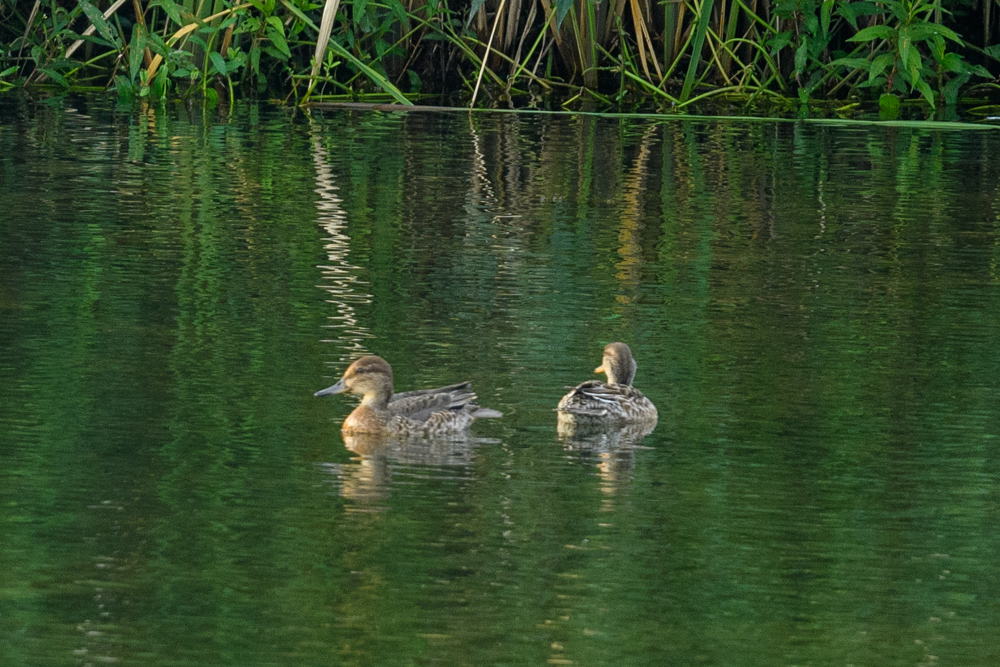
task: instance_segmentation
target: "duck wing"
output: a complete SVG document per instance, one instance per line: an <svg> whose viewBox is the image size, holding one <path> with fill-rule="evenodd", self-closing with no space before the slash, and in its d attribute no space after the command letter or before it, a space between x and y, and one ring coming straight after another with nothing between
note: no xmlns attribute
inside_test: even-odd
<svg viewBox="0 0 1000 667"><path fill-rule="evenodd" d="M476 399L476 394L469 389L470 383L466 382L446 387L428 390L419 390L395 395L388 405L389 412L394 415L398 415L417 422L426 422L435 412L461 410Z"/></svg>
<svg viewBox="0 0 1000 667"><path fill-rule="evenodd" d="M397 401L405 401L414 397L445 393L462 390L471 391L471 382L468 381L442 387L419 390L414 390L396 393L390 398L389 402L390 406Z"/></svg>
<svg viewBox="0 0 1000 667"><path fill-rule="evenodd" d="M629 385L609 384L596 380L589 380L575 387L560 401L557 410L561 412L567 412L582 416L603 417L622 414L628 404L649 402L639 390Z"/></svg>

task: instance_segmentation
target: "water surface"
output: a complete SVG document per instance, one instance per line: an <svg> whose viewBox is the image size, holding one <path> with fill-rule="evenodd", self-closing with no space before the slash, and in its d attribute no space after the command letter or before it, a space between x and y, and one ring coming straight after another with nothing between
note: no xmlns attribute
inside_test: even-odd
<svg viewBox="0 0 1000 667"><path fill-rule="evenodd" d="M984 665L1000 663L1000 511L1000 345L1000 135L997 131L826 124L338 111L295 112L261 105L226 114L178 107L123 113L87 97L43 104L7 97L0 104L0 663L12 665L524 665ZM472 380L483 403L506 417L477 423L470 438L351 452L338 431L352 399L311 397L366 352L390 360L399 390ZM660 423L644 441L556 438L554 406L567 387L591 377L605 342L629 342L640 366L635 383L659 406Z"/></svg>

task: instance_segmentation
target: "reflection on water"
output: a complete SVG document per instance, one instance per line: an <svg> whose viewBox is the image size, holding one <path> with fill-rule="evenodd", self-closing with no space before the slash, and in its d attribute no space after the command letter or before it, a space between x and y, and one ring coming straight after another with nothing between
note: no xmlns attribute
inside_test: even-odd
<svg viewBox="0 0 1000 667"><path fill-rule="evenodd" d="M335 477L341 495L352 502L348 509L367 511L387 511L394 474L396 484L403 483L398 479L448 479L469 477L475 449L483 445L499 444L500 440L465 435L431 438L388 438L384 436L364 434L352 435L342 434L344 447L357 456L349 463L323 463L323 467Z"/></svg>
<svg viewBox="0 0 1000 667"><path fill-rule="evenodd" d="M554 664L995 664L999 541L993 526L1000 500L997 330L1000 326L1000 137L992 130L579 117L311 112L251 106L230 118L188 106L120 113L86 97L44 103L0 96L0 498L5 529L0 549L0 664ZM506 416L474 425L467 440L344 442L338 428L353 404L312 399L312 391L363 351L388 359L399 387L431 387L470 379L482 402ZM640 388L660 409L652 433L558 434L554 407L605 343L626 340L641 364Z"/></svg>

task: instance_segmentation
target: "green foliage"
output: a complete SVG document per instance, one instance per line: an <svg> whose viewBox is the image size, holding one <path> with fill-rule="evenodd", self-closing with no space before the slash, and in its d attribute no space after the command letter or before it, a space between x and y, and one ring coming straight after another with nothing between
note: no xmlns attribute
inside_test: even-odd
<svg viewBox="0 0 1000 667"><path fill-rule="evenodd" d="M952 105L974 84L985 91L1000 57L1000 44L987 43L1000 29L965 36L973 10L987 0L774 0L751 5L743 0L689 0L652 7L628 0L535 0L456 3L445 0L421 0L405 6L400 0L341 0L327 46L317 49L322 4L306 0L249 0L210 15L220 5L183 0L150 0L139 18L129 3L105 17L109 0L77 0L75 4L50 2L33 16L30 3L1 5L14 20L0 21L0 90L31 83L67 88L95 84L112 87L124 103L201 95L215 99L265 95L298 99L387 94L405 103L404 92L472 90L479 70L483 69L486 95L496 98L566 89L601 100L626 105L655 100L667 107L682 108L717 93L790 97L805 105L820 96L876 101L883 95L920 98L932 105ZM965 12L962 24L949 10Z"/></svg>

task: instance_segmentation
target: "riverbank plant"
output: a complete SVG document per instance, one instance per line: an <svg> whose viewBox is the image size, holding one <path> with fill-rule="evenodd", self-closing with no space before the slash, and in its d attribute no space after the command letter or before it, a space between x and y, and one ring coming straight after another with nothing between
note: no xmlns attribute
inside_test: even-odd
<svg viewBox="0 0 1000 667"><path fill-rule="evenodd" d="M904 99L921 100L932 108L955 104L964 94L988 97L1000 91L995 78L1000 71L1000 0L546 0L249 0L35 0L31 2L0 0L0 90L17 86L98 87L114 91L123 102L202 96L212 103L241 96L278 98L298 102L321 99L382 99L407 104L425 95L445 95L464 104L495 104L584 103L681 109L718 95L750 102L761 97L805 105L816 99L879 102L885 114L893 116Z"/></svg>

